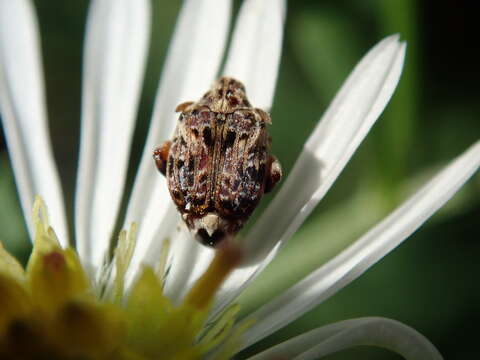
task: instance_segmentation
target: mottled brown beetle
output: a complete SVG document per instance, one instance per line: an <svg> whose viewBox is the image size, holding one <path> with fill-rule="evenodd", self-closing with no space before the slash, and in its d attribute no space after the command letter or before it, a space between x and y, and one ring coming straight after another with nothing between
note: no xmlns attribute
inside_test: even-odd
<svg viewBox="0 0 480 360"><path fill-rule="evenodd" d="M181 112L172 141L167 141L154 150L154 158L159 171L166 176L169 191L173 200L190 230L201 243L210 246L215 246L226 237L235 235L247 220L256 207L263 194L269 192L282 177L281 166L277 159L269 154L270 138L267 133L266 125L271 123L271 118L265 111L252 107L247 99L244 85L233 78L223 77L217 81L207 93L197 102L186 102L177 106L176 111Z"/></svg>

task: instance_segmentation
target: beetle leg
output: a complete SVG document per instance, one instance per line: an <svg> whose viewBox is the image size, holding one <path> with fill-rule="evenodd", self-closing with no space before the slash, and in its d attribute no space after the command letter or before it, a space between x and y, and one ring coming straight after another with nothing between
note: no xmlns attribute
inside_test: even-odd
<svg viewBox="0 0 480 360"><path fill-rule="evenodd" d="M263 122L267 124L271 124L272 122L270 115L265 111L261 109L257 108L254 109L263 121Z"/></svg>
<svg viewBox="0 0 480 360"><path fill-rule="evenodd" d="M167 162L170 149L172 142L170 141L165 141L165 142L154 150L153 157L155 161L157 167L160 172L165 176L166 174Z"/></svg>
<svg viewBox="0 0 480 360"><path fill-rule="evenodd" d="M195 103L192 101L187 101L189 102L184 102L180 104L176 107L175 112L183 112L187 110L187 108L191 106L191 105Z"/></svg>
<svg viewBox="0 0 480 360"><path fill-rule="evenodd" d="M270 154L269 159L269 167L267 173L266 183L265 188L265 193L272 191L276 184L281 180L282 176L282 169L280 163L276 157Z"/></svg>

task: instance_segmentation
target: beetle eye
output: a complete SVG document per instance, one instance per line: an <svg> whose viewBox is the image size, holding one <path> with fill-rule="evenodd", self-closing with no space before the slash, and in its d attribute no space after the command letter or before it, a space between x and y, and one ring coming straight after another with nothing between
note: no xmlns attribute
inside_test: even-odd
<svg viewBox="0 0 480 360"><path fill-rule="evenodd" d="M211 247L216 247L225 237L225 233L222 231L217 230L210 236L206 230L202 228L203 229L199 229L196 235L196 239L203 245Z"/></svg>

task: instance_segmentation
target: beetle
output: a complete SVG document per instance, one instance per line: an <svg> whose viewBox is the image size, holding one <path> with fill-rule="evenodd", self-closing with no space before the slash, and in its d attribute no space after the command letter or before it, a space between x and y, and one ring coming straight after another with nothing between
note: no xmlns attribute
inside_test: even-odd
<svg viewBox="0 0 480 360"><path fill-rule="evenodd" d="M214 247L228 237L234 236L242 227L255 209L264 193L270 192L282 177L282 169L278 160L270 153L271 139L267 132L267 125L271 124L271 119L268 113L251 105L247 98L244 85L239 81L229 77L223 77L214 83L210 90L197 102L183 102L176 109L180 114L172 140L166 141L154 150L153 156L158 170L165 176L170 194L184 221L196 239L205 245Z"/></svg>

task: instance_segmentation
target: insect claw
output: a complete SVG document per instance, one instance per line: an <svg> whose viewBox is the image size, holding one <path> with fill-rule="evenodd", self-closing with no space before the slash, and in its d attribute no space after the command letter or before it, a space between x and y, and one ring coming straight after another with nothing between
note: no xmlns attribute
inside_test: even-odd
<svg viewBox="0 0 480 360"><path fill-rule="evenodd" d="M172 142L170 141L165 141L162 145L158 147L154 150L153 157L155 161L157 167L160 172L165 176L166 174L167 166L167 162L170 149Z"/></svg>
<svg viewBox="0 0 480 360"><path fill-rule="evenodd" d="M265 193L271 192L275 186L280 180L282 177L282 169L279 161L272 155L271 154L269 163L270 163L269 171L267 175L267 178L265 188Z"/></svg>

